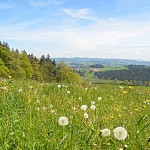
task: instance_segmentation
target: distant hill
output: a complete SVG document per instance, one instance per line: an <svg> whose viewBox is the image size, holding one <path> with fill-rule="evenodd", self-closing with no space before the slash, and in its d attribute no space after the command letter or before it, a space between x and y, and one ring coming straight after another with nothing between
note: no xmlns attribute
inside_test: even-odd
<svg viewBox="0 0 150 150"><path fill-rule="evenodd" d="M69 58L64 57L60 58L54 58L57 64L58 63L62 61L65 62L65 63L70 65L71 64L75 65L76 64L80 64L80 65L82 64L87 65L96 64L100 64L110 66L119 66L132 65L130 64L137 65L141 65L150 66L150 61L142 61L138 60L124 59L109 59L99 58L95 58L79 57L75 57Z"/></svg>

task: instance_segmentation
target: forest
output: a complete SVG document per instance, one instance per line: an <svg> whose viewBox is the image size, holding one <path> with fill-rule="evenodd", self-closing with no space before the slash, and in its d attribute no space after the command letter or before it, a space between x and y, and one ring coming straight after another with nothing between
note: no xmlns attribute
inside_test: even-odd
<svg viewBox="0 0 150 150"><path fill-rule="evenodd" d="M69 83L76 82L80 82L80 76L76 73L70 68L62 62L60 62L57 66L55 60L53 60L51 59L49 54L46 56L43 55L39 58L38 58L32 54L27 54L25 50L20 52L19 51L17 48L16 50L12 49L10 50L8 43L3 41L4 42L0 42L0 77L7 78L22 79L32 79L37 81L54 82L52 81L61 82L65 82Z"/></svg>
<svg viewBox="0 0 150 150"><path fill-rule="evenodd" d="M123 81L126 80L130 81L135 84L144 84L145 82L149 82L150 80L150 67L142 65L128 65L127 68L129 69L119 70L112 70L101 72L95 72L94 75L95 75L100 79L106 79L115 80L119 80Z"/></svg>

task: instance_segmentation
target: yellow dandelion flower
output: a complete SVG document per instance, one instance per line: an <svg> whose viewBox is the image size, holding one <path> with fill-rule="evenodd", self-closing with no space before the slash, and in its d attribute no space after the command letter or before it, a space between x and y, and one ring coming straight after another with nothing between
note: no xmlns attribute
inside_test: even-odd
<svg viewBox="0 0 150 150"><path fill-rule="evenodd" d="M124 89L124 87L120 86L119 87L120 89Z"/></svg>
<svg viewBox="0 0 150 150"><path fill-rule="evenodd" d="M134 88L132 86L128 86L129 90L130 89Z"/></svg>
<svg viewBox="0 0 150 150"><path fill-rule="evenodd" d="M127 91L123 91L122 90L123 94L127 94Z"/></svg>
<svg viewBox="0 0 150 150"><path fill-rule="evenodd" d="M8 76L10 80L11 78L13 77L9 75L10 76Z"/></svg>

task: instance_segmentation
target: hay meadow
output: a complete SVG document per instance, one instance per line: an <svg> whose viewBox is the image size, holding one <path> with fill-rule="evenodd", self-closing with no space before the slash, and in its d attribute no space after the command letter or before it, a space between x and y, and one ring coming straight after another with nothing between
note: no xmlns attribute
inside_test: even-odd
<svg viewBox="0 0 150 150"><path fill-rule="evenodd" d="M150 146L150 118L149 114L150 106L150 87L138 86L128 86L104 84L96 85L88 84L76 84L40 83L41 82L7 79L0 79L0 147L1 150L67 150L143 150L148 150ZM114 128L121 127L127 131L127 138L120 140L114 136ZM59 121L60 117L66 117L68 121L63 120L61 125ZM103 132L105 128L107 132Z"/></svg>

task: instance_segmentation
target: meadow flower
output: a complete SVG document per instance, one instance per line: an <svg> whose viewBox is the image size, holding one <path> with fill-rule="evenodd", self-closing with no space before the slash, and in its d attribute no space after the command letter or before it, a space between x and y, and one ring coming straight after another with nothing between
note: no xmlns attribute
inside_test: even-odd
<svg viewBox="0 0 150 150"><path fill-rule="evenodd" d="M95 105L91 105L90 108L91 110L95 110L96 108L96 106Z"/></svg>
<svg viewBox="0 0 150 150"><path fill-rule="evenodd" d="M53 108L53 106L54 105L50 104L50 108Z"/></svg>
<svg viewBox="0 0 150 150"><path fill-rule="evenodd" d="M85 88L85 90L88 90L88 88Z"/></svg>
<svg viewBox="0 0 150 150"><path fill-rule="evenodd" d="M124 89L124 87L120 86L119 87L120 89Z"/></svg>
<svg viewBox="0 0 150 150"><path fill-rule="evenodd" d="M61 85L57 85L58 88L61 88Z"/></svg>
<svg viewBox="0 0 150 150"><path fill-rule="evenodd" d="M123 148L118 149L121 150L123 150Z"/></svg>
<svg viewBox="0 0 150 150"><path fill-rule="evenodd" d="M39 111L41 109L38 107L36 107L36 110Z"/></svg>
<svg viewBox="0 0 150 150"><path fill-rule="evenodd" d="M95 101L91 101L91 105L94 105L95 103Z"/></svg>
<svg viewBox="0 0 150 150"><path fill-rule="evenodd" d="M0 88L3 90L7 90L9 89L5 86Z"/></svg>
<svg viewBox="0 0 150 150"><path fill-rule="evenodd" d="M82 100L82 97L77 98L80 100Z"/></svg>
<svg viewBox="0 0 150 150"><path fill-rule="evenodd" d="M47 110L47 107L43 107L43 110Z"/></svg>
<svg viewBox="0 0 150 150"><path fill-rule="evenodd" d="M86 120L89 116L85 111L84 116L84 117Z"/></svg>
<svg viewBox="0 0 150 150"><path fill-rule="evenodd" d="M64 126L68 125L69 121L68 123L68 118L63 116L61 117L60 117L58 121L59 125Z"/></svg>
<svg viewBox="0 0 150 150"><path fill-rule="evenodd" d="M127 146L129 145L124 145L125 148L129 147Z"/></svg>
<svg viewBox="0 0 150 150"><path fill-rule="evenodd" d="M51 110L51 113L54 114L55 112L55 110Z"/></svg>
<svg viewBox="0 0 150 150"><path fill-rule="evenodd" d="M96 100L101 101L102 99L102 97L98 97L98 99Z"/></svg>
<svg viewBox="0 0 150 150"><path fill-rule="evenodd" d="M24 92L23 91L23 89L21 88L17 91L20 93Z"/></svg>
<svg viewBox="0 0 150 150"><path fill-rule="evenodd" d="M40 103L40 100L35 101L38 103Z"/></svg>
<svg viewBox="0 0 150 150"><path fill-rule="evenodd" d="M112 133L111 132L108 128L104 129L99 131L101 131L101 135L104 136L108 136Z"/></svg>
<svg viewBox="0 0 150 150"><path fill-rule="evenodd" d="M33 89L33 86L29 86L29 89Z"/></svg>
<svg viewBox="0 0 150 150"><path fill-rule="evenodd" d="M72 107L72 111L73 109L75 112L76 108L77 107Z"/></svg>
<svg viewBox="0 0 150 150"><path fill-rule="evenodd" d="M127 94L127 91L122 91L123 94Z"/></svg>
<svg viewBox="0 0 150 150"><path fill-rule="evenodd" d="M114 135L116 139L121 140L125 140L126 139L128 134L126 129L122 127L118 127L114 129Z"/></svg>
<svg viewBox="0 0 150 150"><path fill-rule="evenodd" d="M67 94L70 94L70 91L67 91Z"/></svg>
<svg viewBox="0 0 150 150"><path fill-rule="evenodd" d="M87 111L85 110L89 107L86 105L81 105L80 109L81 107L81 110Z"/></svg>

